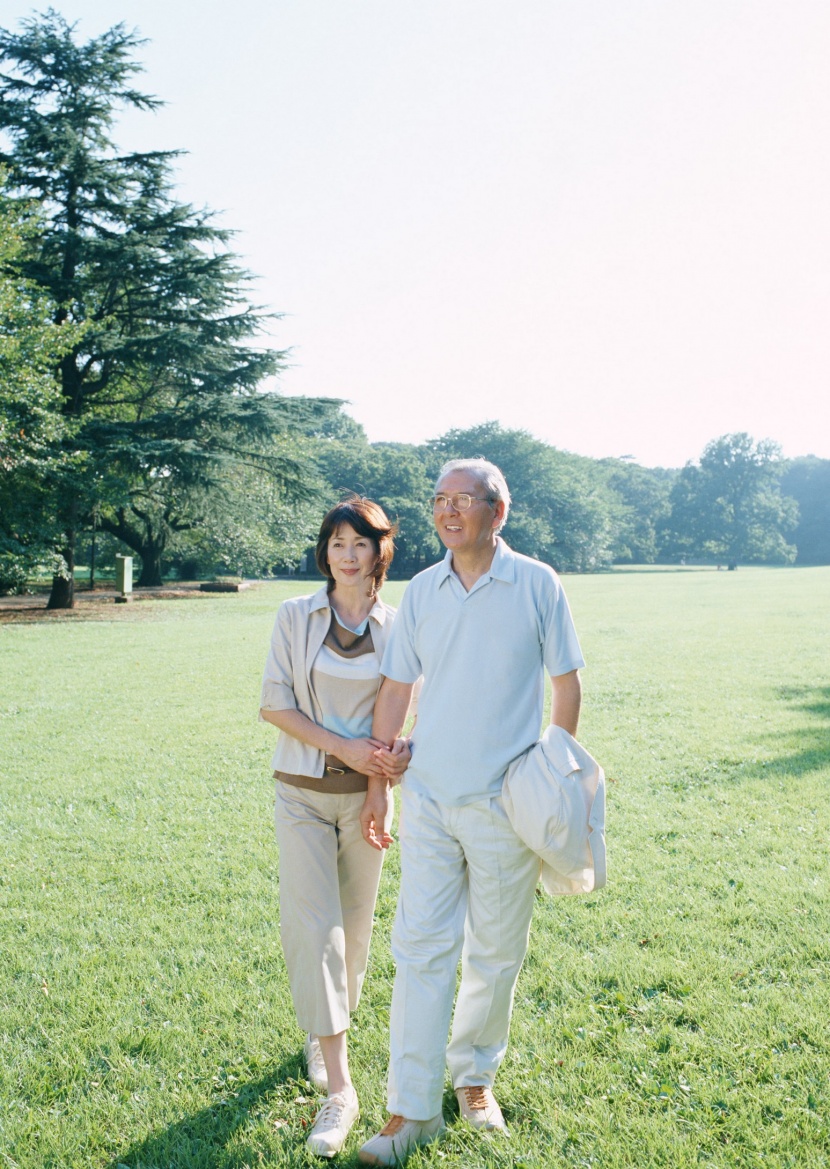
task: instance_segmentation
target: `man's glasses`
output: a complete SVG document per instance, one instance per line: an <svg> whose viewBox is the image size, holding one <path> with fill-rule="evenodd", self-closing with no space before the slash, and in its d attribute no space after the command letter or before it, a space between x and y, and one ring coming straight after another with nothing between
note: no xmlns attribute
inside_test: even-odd
<svg viewBox="0 0 830 1169"><path fill-rule="evenodd" d="M467 493L459 493L454 495L436 494L432 499L433 509L437 511L443 510L450 506L457 511L465 511L469 509L473 501L476 500L490 503L493 501L488 497L479 497L473 496Z"/></svg>

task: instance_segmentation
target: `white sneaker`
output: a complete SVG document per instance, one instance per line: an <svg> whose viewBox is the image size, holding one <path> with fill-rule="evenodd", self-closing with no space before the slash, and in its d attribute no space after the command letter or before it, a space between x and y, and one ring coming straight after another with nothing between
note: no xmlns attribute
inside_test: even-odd
<svg viewBox="0 0 830 1169"><path fill-rule="evenodd" d="M311 1152L321 1157L328 1158L334 1157L343 1148L349 1132L359 1114L358 1100L354 1087L350 1085L341 1092L326 1099L318 1113L306 1144Z"/></svg>
<svg viewBox="0 0 830 1169"><path fill-rule="evenodd" d="M441 1114L427 1121L418 1121L410 1120L398 1115L392 1115L381 1131L362 1146L358 1154L359 1161L364 1164L386 1166L396 1166L408 1156L416 1147L428 1144L441 1135L446 1129Z"/></svg>
<svg viewBox="0 0 830 1169"><path fill-rule="evenodd" d="M309 1032L304 1043L303 1052L309 1079L316 1088L323 1092L328 1092L328 1080L326 1068L318 1038Z"/></svg>
<svg viewBox="0 0 830 1169"><path fill-rule="evenodd" d="M461 1116L477 1129L506 1131L506 1125L503 1115L491 1089L484 1086L467 1086L456 1089L455 1093L458 1100Z"/></svg>

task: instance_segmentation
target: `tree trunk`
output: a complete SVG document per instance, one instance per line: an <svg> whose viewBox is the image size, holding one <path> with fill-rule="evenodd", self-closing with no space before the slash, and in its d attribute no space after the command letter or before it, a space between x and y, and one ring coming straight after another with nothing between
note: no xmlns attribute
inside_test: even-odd
<svg viewBox="0 0 830 1169"><path fill-rule="evenodd" d="M78 500L73 496L69 501L61 517L65 524L64 532L65 543L61 551L65 566L65 575L53 575L52 588L46 609L70 609L74 607L75 591L75 566L76 540L78 524Z"/></svg>
<svg viewBox="0 0 830 1169"><path fill-rule="evenodd" d="M61 553L66 563L66 576L54 575L51 592L47 604L47 609L74 609L74 588L75 550L74 532L69 532L67 536L67 544Z"/></svg>
<svg viewBox="0 0 830 1169"><path fill-rule="evenodd" d="M151 541L147 541L142 544L140 552L142 561L142 569L137 583L139 587L163 587L161 561L164 544L157 544Z"/></svg>
<svg viewBox="0 0 830 1169"><path fill-rule="evenodd" d="M117 515L117 521L105 515L100 516L98 522L100 528L114 536L141 558L141 573L136 583L138 587L162 587L161 562L168 539L167 534L163 531L156 537L148 535L149 523L142 522L140 527L127 521L124 509L120 509Z"/></svg>

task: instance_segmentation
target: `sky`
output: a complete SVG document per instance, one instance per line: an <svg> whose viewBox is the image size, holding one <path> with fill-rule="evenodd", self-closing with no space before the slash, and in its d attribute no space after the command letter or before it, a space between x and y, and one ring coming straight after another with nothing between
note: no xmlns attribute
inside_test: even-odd
<svg viewBox="0 0 830 1169"><path fill-rule="evenodd" d="M290 351L281 392L343 398L371 441L415 442L492 419L584 456L630 456L648 466L681 466L722 433L741 431L780 442L784 455L830 455L830 68L830 4L825 0L240 0L174 4L169 0L53 0L84 40L121 21L147 38L137 85L167 102L156 114L129 113L113 133L121 149L183 149L176 171L179 198L218 211L220 224L236 230L234 247L257 278L251 299L281 314L268 343ZM12 30L33 8L0 0L0 25Z"/></svg>

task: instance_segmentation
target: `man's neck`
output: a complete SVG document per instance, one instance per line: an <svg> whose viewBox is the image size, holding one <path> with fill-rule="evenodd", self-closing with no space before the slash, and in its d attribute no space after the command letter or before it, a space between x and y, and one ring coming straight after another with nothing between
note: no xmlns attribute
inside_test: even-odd
<svg viewBox="0 0 830 1169"><path fill-rule="evenodd" d="M490 570L495 554L497 546L497 537L491 544L486 545L483 549L469 552L465 555L453 551L451 563L453 570L467 592L471 589L476 582Z"/></svg>

